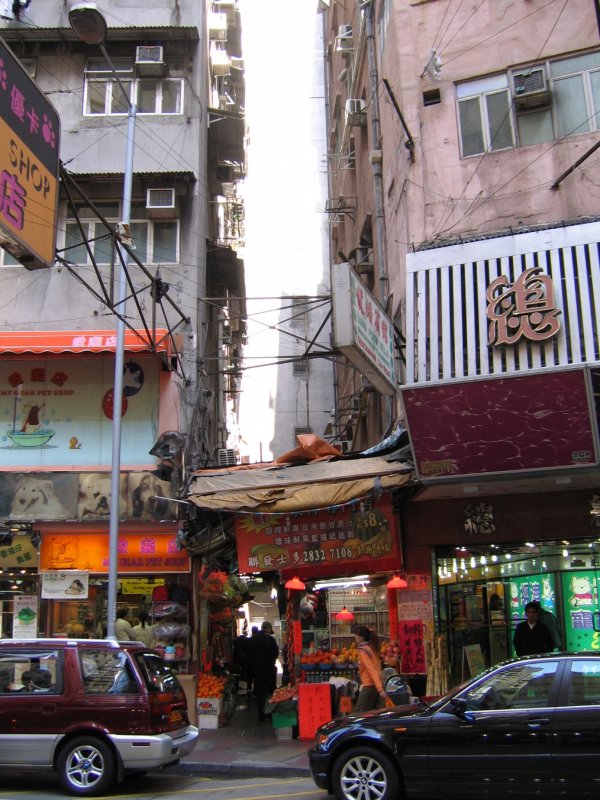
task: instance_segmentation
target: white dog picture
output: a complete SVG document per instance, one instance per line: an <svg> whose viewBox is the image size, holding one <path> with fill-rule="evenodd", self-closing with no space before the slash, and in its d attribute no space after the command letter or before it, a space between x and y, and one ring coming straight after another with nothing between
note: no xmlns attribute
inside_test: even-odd
<svg viewBox="0 0 600 800"><path fill-rule="evenodd" d="M78 519L108 519L110 512L111 486L111 477L109 473L81 473L79 482ZM121 479L121 488L119 502L119 516L124 517L126 510L126 506L123 496L123 484Z"/></svg>
<svg viewBox="0 0 600 800"><path fill-rule="evenodd" d="M71 516L55 493L54 485L51 479L42 478L32 475L22 475L17 483L11 503L10 514L11 519L35 520L56 519L67 519Z"/></svg>

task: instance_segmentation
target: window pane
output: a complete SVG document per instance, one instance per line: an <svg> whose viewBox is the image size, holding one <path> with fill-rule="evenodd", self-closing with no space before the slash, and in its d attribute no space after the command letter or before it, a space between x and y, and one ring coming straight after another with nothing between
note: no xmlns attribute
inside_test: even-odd
<svg viewBox="0 0 600 800"><path fill-rule="evenodd" d="M182 83L178 80L172 80L170 81L162 81L162 113L181 113L181 93Z"/></svg>
<svg viewBox="0 0 600 800"><path fill-rule="evenodd" d="M600 72L597 71L590 74L590 79L594 111L593 128L600 128Z"/></svg>
<svg viewBox="0 0 600 800"><path fill-rule="evenodd" d="M2 257L2 262L4 266L20 265L20 263L9 253L1 248L0 249L0 254Z"/></svg>
<svg viewBox="0 0 600 800"><path fill-rule="evenodd" d="M550 141L554 138L551 109L543 109L541 111L517 115L517 125L520 145L523 146L537 144L544 142Z"/></svg>
<svg viewBox="0 0 600 800"><path fill-rule="evenodd" d="M486 96L487 111L488 115L490 139L490 148L492 151L514 146L513 140L508 92L504 91L492 94Z"/></svg>
<svg viewBox="0 0 600 800"><path fill-rule="evenodd" d="M161 263L166 262L173 263L177 263L177 235L178 227L177 222L155 222L153 225L154 245L152 262L156 263Z"/></svg>
<svg viewBox="0 0 600 800"><path fill-rule="evenodd" d="M496 673L488 679L484 679L464 695L469 710L489 710L527 708L542 708L548 705L557 667L557 662L543 662L535 665L516 665Z"/></svg>
<svg viewBox="0 0 600 800"><path fill-rule="evenodd" d="M67 223L65 234L65 247L64 258L70 262L78 264L86 264L88 260L87 250L83 242L84 240L76 223ZM82 230L87 231L87 225L85 223Z"/></svg>
<svg viewBox="0 0 600 800"><path fill-rule="evenodd" d="M138 81L137 90L138 112L143 113L156 113L157 80L153 79L150 80L147 79Z"/></svg>
<svg viewBox="0 0 600 800"><path fill-rule="evenodd" d="M478 98L472 98L459 102L460 125L461 129L462 149L463 156L468 156L481 153L485 151L481 121L480 107Z"/></svg>
<svg viewBox="0 0 600 800"><path fill-rule="evenodd" d="M600 51L586 54L563 60L552 62L550 66L550 70L552 77L557 77L563 75L579 72L594 68L600 66Z"/></svg>
<svg viewBox="0 0 600 800"><path fill-rule="evenodd" d="M113 252L112 238L104 225L100 223L91 226L96 238L94 242L93 249L95 258L98 263L110 263L112 259L112 250Z"/></svg>
<svg viewBox="0 0 600 800"><path fill-rule="evenodd" d="M584 91L582 76L576 76L553 81L553 92L555 104L558 130L557 134L562 137L577 133L588 131L590 126L587 120L588 114Z"/></svg>
<svg viewBox="0 0 600 800"><path fill-rule="evenodd" d="M120 85L115 81L111 81L112 91L111 114L128 113L132 82L130 81L122 82L128 95L125 95Z"/></svg>
<svg viewBox="0 0 600 800"><path fill-rule="evenodd" d="M105 114L105 102L107 86L107 82L103 81L88 81L87 88L87 113L94 114Z"/></svg>
<svg viewBox="0 0 600 800"><path fill-rule="evenodd" d="M138 223L132 222L130 226L136 256L144 263L148 262L147 245L148 225L146 222Z"/></svg>
<svg viewBox="0 0 600 800"><path fill-rule="evenodd" d="M568 705L600 705L600 670L597 661L595 660L580 662L573 662L571 666L571 671L569 691L567 702Z"/></svg>

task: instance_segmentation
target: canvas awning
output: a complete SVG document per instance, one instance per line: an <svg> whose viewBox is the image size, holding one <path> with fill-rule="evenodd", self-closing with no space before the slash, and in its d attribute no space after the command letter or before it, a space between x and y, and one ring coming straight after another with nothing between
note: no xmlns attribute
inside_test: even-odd
<svg viewBox="0 0 600 800"><path fill-rule="evenodd" d="M72 330L0 331L0 354L51 354L74 353L93 353L116 352L116 330L112 329L99 330ZM154 352L170 355L171 340L167 329L154 329L153 338L149 338L146 330L133 330L127 329L125 333L124 350L131 353Z"/></svg>
<svg viewBox="0 0 600 800"><path fill-rule="evenodd" d="M343 504L372 492L396 489L406 484L412 479L412 469L408 464L401 462L391 462L378 457L374 458L319 462L294 466L275 466L266 468L233 471L223 470L203 470L193 474L187 499L198 507L213 510L232 512L252 511L268 513L297 512Z"/></svg>

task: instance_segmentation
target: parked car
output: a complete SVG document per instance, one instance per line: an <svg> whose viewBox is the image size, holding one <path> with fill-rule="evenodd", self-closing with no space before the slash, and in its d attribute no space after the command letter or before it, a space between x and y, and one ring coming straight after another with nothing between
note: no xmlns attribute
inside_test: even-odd
<svg viewBox="0 0 600 800"><path fill-rule="evenodd" d="M486 671L432 703L398 707L335 720L321 727L308 757L316 785L343 800L395 800L399 797L416 798L504 798L508 796L564 797L597 796L600 773L600 652L529 657L504 662Z"/></svg>
<svg viewBox="0 0 600 800"><path fill-rule="evenodd" d="M35 639L31 640L0 640L0 769L51 770L55 772L65 790L73 795L86 796L104 794L129 771L144 771L174 763L194 749L199 729L189 724L186 696L176 677L159 654L139 643L101 640Z"/></svg>

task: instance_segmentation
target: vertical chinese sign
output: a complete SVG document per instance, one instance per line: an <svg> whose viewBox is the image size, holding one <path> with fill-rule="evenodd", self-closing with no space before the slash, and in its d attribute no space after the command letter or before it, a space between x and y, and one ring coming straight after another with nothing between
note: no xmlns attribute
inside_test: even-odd
<svg viewBox="0 0 600 800"><path fill-rule="evenodd" d="M431 588L431 579L429 573L406 575L407 587L397 591L398 643L402 659L401 669L403 673L418 674L426 674L427 670L425 651L425 638L433 633L433 610Z"/></svg>
<svg viewBox="0 0 600 800"><path fill-rule="evenodd" d="M0 39L0 245L31 270L52 265L55 257L56 222L58 199L58 177L60 120L56 111L33 81L29 77L4 41Z"/></svg>

